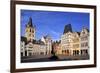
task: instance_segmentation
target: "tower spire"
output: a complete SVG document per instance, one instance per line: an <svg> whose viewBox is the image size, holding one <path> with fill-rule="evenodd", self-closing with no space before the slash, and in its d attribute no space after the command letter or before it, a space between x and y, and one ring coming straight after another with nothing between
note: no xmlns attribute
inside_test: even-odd
<svg viewBox="0 0 100 73"><path fill-rule="evenodd" d="M32 23L32 18L30 16L29 20L28 25L32 27L33 26Z"/></svg>
<svg viewBox="0 0 100 73"><path fill-rule="evenodd" d="M31 40L35 39L35 29L32 23L32 18L30 17L28 22L26 26L25 32L25 36L27 39L27 41L33 41Z"/></svg>

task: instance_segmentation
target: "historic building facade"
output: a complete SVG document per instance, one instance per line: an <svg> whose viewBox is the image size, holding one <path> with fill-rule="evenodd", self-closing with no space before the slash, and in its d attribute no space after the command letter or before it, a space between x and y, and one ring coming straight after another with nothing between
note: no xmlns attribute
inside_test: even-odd
<svg viewBox="0 0 100 73"><path fill-rule="evenodd" d="M64 32L62 36L61 37L61 44L62 54L70 56L71 54L72 56L73 44L73 34L71 24L69 24L65 26Z"/></svg>
<svg viewBox="0 0 100 73"><path fill-rule="evenodd" d="M80 34L80 43L81 53L79 54L84 55L88 55L89 53L89 30L87 28L83 28Z"/></svg>
<svg viewBox="0 0 100 73"><path fill-rule="evenodd" d="M53 48L56 55L61 55L62 53L61 45L61 41L57 41L53 43Z"/></svg>
<svg viewBox="0 0 100 73"><path fill-rule="evenodd" d="M46 46L46 50L47 50L46 54L51 54L52 46L52 40L50 36L48 35L44 36L41 38L42 43L43 41Z"/></svg>
<svg viewBox="0 0 100 73"><path fill-rule="evenodd" d="M46 48L46 45L41 41L35 41L37 42L32 43L34 42L30 42L26 45L27 55L27 56L38 55L46 55L46 50L47 52Z"/></svg>
<svg viewBox="0 0 100 73"><path fill-rule="evenodd" d="M80 32L73 32L73 56L75 56L80 55Z"/></svg>
<svg viewBox="0 0 100 73"><path fill-rule="evenodd" d="M21 41L21 56L25 56L25 42L23 41Z"/></svg>
<svg viewBox="0 0 100 73"><path fill-rule="evenodd" d="M20 46L21 48L20 52L21 50L21 56L25 56L26 54L26 48L25 50L26 46L25 47L27 39L25 37L21 37L21 41L20 45L22 46Z"/></svg>
<svg viewBox="0 0 100 73"><path fill-rule="evenodd" d="M73 33L72 28L71 24L68 24L67 26L66 24L63 35L61 35L61 42L60 46L61 46L59 50L58 48L57 52L60 52L56 54L60 54L70 56L82 56L90 54L89 53L89 30L87 28L83 28L81 32L74 32ZM59 48L59 45L58 46Z"/></svg>

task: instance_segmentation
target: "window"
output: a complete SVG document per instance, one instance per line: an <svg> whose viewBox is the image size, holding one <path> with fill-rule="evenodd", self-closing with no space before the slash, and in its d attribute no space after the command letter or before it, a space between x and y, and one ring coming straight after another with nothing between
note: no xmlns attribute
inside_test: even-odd
<svg viewBox="0 0 100 73"><path fill-rule="evenodd" d="M88 42L87 43L86 41L85 46L88 46Z"/></svg>
<svg viewBox="0 0 100 73"><path fill-rule="evenodd" d="M75 50L73 50L73 55L75 55Z"/></svg>
<svg viewBox="0 0 100 73"><path fill-rule="evenodd" d="M62 53L64 53L64 50L62 50Z"/></svg>
<svg viewBox="0 0 100 73"><path fill-rule="evenodd" d="M34 33L34 30L31 31Z"/></svg>
<svg viewBox="0 0 100 73"><path fill-rule="evenodd" d="M79 46L79 44L76 44L76 48L80 47Z"/></svg>
<svg viewBox="0 0 100 73"><path fill-rule="evenodd" d="M88 50L85 50L86 54L88 54Z"/></svg>
<svg viewBox="0 0 100 73"><path fill-rule="evenodd" d="M42 55L45 53L41 52L39 53Z"/></svg>
<svg viewBox="0 0 100 73"><path fill-rule="evenodd" d="M79 55L79 50L77 50L77 55Z"/></svg>
<svg viewBox="0 0 100 73"><path fill-rule="evenodd" d="M83 54L83 50L81 50L81 56Z"/></svg>
<svg viewBox="0 0 100 73"><path fill-rule="evenodd" d="M67 50L67 53L69 53L69 50Z"/></svg>
<svg viewBox="0 0 100 73"><path fill-rule="evenodd" d="M66 50L63 51L66 53Z"/></svg>
<svg viewBox="0 0 100 73"><path fill-rule="evenodd" d="M31 28L30 31L31 33Z"/></svg>
<svg viewBox="0 0 100 73"><path fill-rule="evenodd" d="M29 53L29 56L32 56L32 53Z"/></svg>
<svg viewBox="0 0 100 73"><path fill-rule="evenodd" d="M21 51L21 56L23 56L23 53Z"/></svg>
<svg viewBox="0 0 100 73"><path fill-rule="evenodd" d="M22 47L24 46L22 45L21 45Z"/></svg>
<svg viewBox="0 0 100 73"><path fill-rule="evenodd" d="M85 47L85 44L83 43L82 42L81 47Z"/></svg>

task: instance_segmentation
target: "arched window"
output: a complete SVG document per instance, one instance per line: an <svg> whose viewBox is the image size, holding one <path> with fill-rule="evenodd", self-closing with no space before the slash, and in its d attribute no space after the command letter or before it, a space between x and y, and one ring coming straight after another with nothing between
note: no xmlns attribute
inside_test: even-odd
<svg viewBox="0 0 100 73"><path fill-rule="evenodd" d="M77 55L79 55L79 50L77 50Z"/></svg>
<svg viewBox="0 0 100 73"><path fill-rule="evenodd" d="M30 27L30 31L31 33L31 29Z"/></svg>

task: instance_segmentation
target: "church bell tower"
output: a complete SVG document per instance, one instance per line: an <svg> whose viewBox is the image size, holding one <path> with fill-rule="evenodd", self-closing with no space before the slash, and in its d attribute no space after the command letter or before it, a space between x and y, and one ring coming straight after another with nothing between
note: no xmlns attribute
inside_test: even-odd
<svg viewBox="0 0 100 73"><path fill-rule="evenodd" d="M33 41L35 38L35 26L33 26L32 22L32 18L30 17L28 22L26 26L25 32L25 36L27 39L27 41Z"/></svg>

